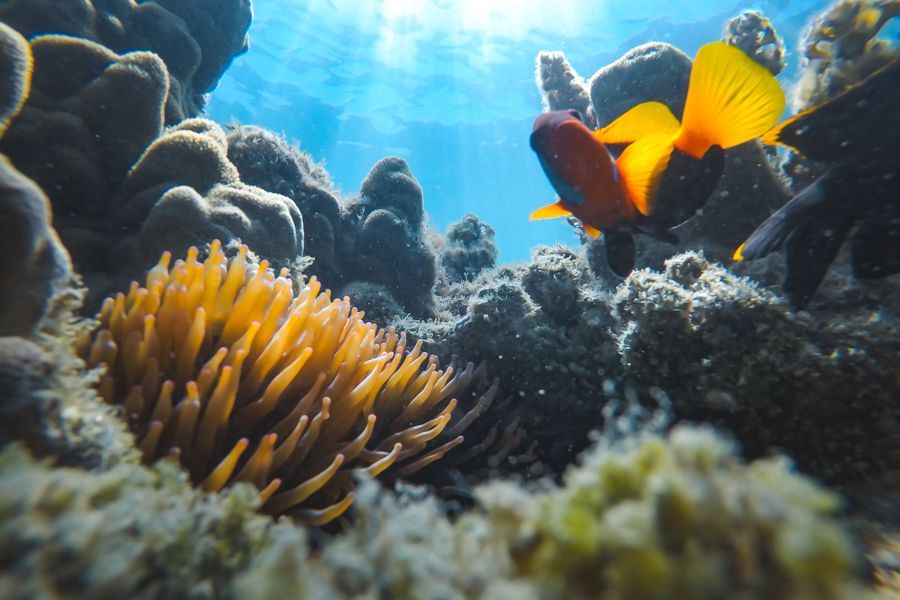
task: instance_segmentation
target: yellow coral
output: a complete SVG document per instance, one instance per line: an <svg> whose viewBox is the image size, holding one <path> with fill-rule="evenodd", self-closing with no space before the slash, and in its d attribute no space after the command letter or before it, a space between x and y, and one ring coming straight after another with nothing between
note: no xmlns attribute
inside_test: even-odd
<svg viewBox="0 0 900 600"><path fill-rule="evenodd" d="M122 404L146 460L175 456L204 490L214 492L232 482L249 482L260 489L264 512L292 515L320 525L342 514L353 502L351 467L361 468L374 476L393 466L396 474L407 475L440 458L464 440L459 433L490 403L496 385L469 412L455 420L456 393L468 386L474 370L470 363L464 370L440 369L437 358L422 351L421 341L409 350L404 336L363 321L363 313L352 307L348 298L333 300L314 277L296 294L285 269L277 277L265 261L257 266L248 262L246 245L229 263L217 240L202 263L195 248L170 268L170 252L147 274L145 288L133 282L129 292L106 300L99 315L100 325L80 349L89 366L108 366L99 388L106 401Z"/></svg>

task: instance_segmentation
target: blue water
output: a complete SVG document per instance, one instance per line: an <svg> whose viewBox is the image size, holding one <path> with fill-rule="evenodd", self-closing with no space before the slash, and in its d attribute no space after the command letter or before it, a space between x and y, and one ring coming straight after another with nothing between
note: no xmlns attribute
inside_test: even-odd
<svg viewBox="0 0 900 600"><path fill-rule="evenodd" d="M281 132L325 165L345 194L355 194L372 164L391 153L405 158L424 188L426 209L434 227L442 231L469 212L474 213L495 227L501 262L527 259L533 245L574 241L574 230L563 220L528 222L530 211L552 201L555 196L527 143L533 119L542 109L534 78L534 59L539 50L562 50L584 78L638 44L654 40L669 41L691 55L703 44L720 38L725 21L745 9L762 9L785 39L788 49L788 67L779 79L787 86L797 70L796 46L805 21L830 3L810 0L767 0L760 2L673 0L594 1L580 0L260 0L255 3L250 52L236 60L211 98L210 117L221 122L239 121Z"/></svg>

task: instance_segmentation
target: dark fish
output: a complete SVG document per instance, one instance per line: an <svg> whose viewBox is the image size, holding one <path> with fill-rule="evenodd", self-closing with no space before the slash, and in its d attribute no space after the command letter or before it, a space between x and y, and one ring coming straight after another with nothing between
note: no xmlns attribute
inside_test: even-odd
<svg viewBox="0 0 900 600"><path fill-rule="evenodd" d="M809 302L844 243L849 243L853 275L859 279L879 278L900 272L900 110L900 60L895 60L859 84L828 101L794 116L763 136L764 143L787 145L804 156L824 164L827 168L824 174L761 224L735 252L735 260L760 258L780 249L785 251L787 267L784 289L794 309L800 309Z"/></svg>

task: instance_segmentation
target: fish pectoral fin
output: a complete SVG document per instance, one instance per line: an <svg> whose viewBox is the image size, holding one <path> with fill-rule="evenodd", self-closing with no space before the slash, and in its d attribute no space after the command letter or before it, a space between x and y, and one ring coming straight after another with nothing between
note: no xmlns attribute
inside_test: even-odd
<svg viewBox="0 0 900 600"><path fill-rule="evenodd" d="M773 127L784 110L785 96L773 74L741 50L724 42L715 42L703 46L698 53L693 64L680 134L676 142L676 147L699 159L713 145L729 148L759 137Z"/></svg>
<svg viewBox="0 0 900 600"><path fill-rule="evenodd" d="M548 219L568 216L572 214L570 210L566 209L560 201L552 204L547 205L536 210L530 214L529 219L534 220Z"/></svg>
<svg viewBox="0 0 900 600"><path fill-rule="evenodd" d="M597 239L601 236L601 232L596 228L582 223L582 227L585 233L592 239Z"/></svg>
<svg viewBox="0 0 900 600"><path fill-rule="evenodd" d="M616 163L625 185L630 199L641 214L648 216L654 212L658 188L661 178L667 167L674 147L670 136L659 134L644 137L628 146L619 157Z"/></svg>
<svg viewBox="0 0 900 600"><path fill-rule="evenodd" d="M628 110L608 125L593 132L596 139L606 144L612 144L629 143L649 135L664 134L674 137L678 135L681 125L666 105L660 102L652 101L642 103Z"/></svg>

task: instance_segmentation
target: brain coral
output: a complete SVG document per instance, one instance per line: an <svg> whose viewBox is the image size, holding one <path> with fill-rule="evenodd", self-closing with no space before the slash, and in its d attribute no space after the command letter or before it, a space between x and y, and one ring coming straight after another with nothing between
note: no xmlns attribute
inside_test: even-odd
<svg viewBox="0 0 900 600"><path fill-rule="evenodd" d="M314 523L324 523L340 515L353 502L351 467L376 475L393 466L397 475L408 475L438 459L464 440L460 434L492 399L488 393L465 414L456 410L455 394L467 386L475 371L471 363L463 370L439 369L438 360L421 351L421 342L407 350L405 336L364 322L363 314L350 305L349 299L333 300L314 278L295 294L285 269L277 277L264 261L256 268L248 263L245 245L229 263L218 242L214 242L204 263L198 262L196 247L170 268L171 255L166 253L146 277L146 288L133 283L128 293L105 300L98 329L79 348L89 365L108 365L99 389L107 401L122 404L147 460L175 455L205 491L216 491L232 481L248 481L261 490L264 511L274 514L287 513Z"/></svg>

